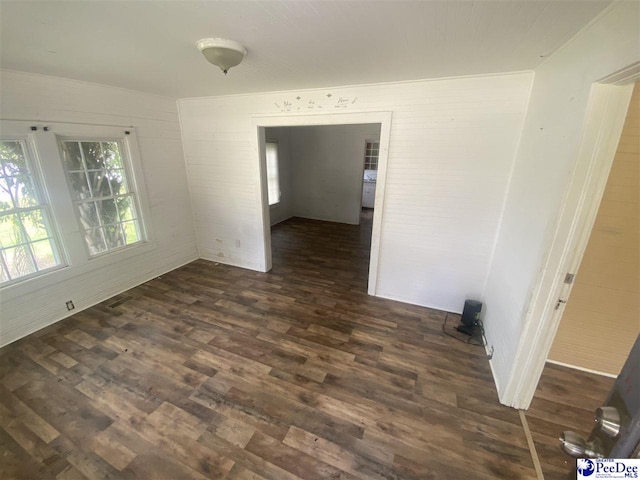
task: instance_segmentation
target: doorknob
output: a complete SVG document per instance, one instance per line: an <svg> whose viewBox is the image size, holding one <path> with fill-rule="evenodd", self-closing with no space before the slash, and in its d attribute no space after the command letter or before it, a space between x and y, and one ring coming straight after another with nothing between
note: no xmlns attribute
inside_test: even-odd
<svg viewBox="0 0 640 480"><path fill-rule="evenodd" d="M602 446L597 438L592 441L587 442L578 434L572 431L566 431L561 434L560 440L563 450L569 455L575 458L603 458L604 456Z"/></svg>
<svg viewBox="0 0 640 480"><path fill-rule="evenodd" d="M596 409L595 418L595 423L599 426L600 430L610 437L615 438L620 434L621 420L619 411L614 406L604 406Z"/></svg>

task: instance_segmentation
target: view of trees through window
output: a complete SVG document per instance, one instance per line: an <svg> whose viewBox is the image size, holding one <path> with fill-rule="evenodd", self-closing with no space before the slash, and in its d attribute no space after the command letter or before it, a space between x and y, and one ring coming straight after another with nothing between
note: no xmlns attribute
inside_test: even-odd
<svg viewBox="0 0 640 480"><path fill-rule="evenodd" d="M94 255L138 242L142 240L134 193L128 182L119 143L114 141L65 141L61 142L65 168L80 221L84 231L84 235L90 254Z"/></svg>
<svg viewBox="0 0 640 480"><path fill-rule="evenodd" d="M0 141L0 283L5 283L55 267L61 263L49 220L48 206L43 202L42 195L38 190L27 158L27 152L24 142L18 140Z"/></svg>

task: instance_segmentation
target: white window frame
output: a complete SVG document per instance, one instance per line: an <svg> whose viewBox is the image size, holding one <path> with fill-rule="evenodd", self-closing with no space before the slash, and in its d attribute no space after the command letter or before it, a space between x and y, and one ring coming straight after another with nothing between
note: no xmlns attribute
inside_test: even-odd
<svg viewBox="0 0 640 480"><path fill-rule="evenodd" d="M276 141L272 141L266 140L265 145L266 173L267 173L267 197L269 206L273 206L278 204L281 202L280 173L280 164L278 142ZM270 174L272 167L275 171L275 187L276 192L273 193L278 197L272 201L271 196L272 189L270 183ZM275 145L275 166L270 165L268 149L269 151L270 145Z"/></svg>
<svg viewBox="0 0 640 480"><path fill-rule="evenodd" d="M128 127L121 127L90 125L55 124L49 128L54 132L59 166L64 175L65 187L67 191L68 203L72 205L76 228L81 238L84 255L84 260L92 262L102 258L116 257L121 253L132 250L150 243L152 236L150 221L151 216L146 191L135 130ZM136 208L139 216L139 224L141 241L129 245L92 255L84 238L83 226L73 200L73 194L63 162L60 141L76 141L117 141L122 149L121 153L128 182L135 193Z"/></svg>
<svg viewBox="0 0 640 480"><path fill-rule="evenodd" d="M38 157L33 136L32 134L25 134L14 129L9 129L1 128L0 141L15 141L21 143L33 185L40 203L39 208L43 209L47 218L47 232L53 241L52 249L58 263L57 265L44 269L0 283L0 288L4 288L39 277L63 268L67 266L68 264L60 233L52 206L52 202L44 181L41 159ZM9 133L7 132L17 131L18 133Z"/></svg>
<svg viewBox="0 0 640 480"><path fill-rule="evenodd" d="M378 170L379 165L380 147L380 143L379 139L365 139L364 156L364 170ZM377 153L374 155L368 153L370 144L377 144ZM367 168L367 161L371 162L375 158L375 168Z"/></svg>
<svg viewBox="0 0 640 480"><path fill-rule="evenodd" d="M0 132L7 136L26 135L31 138L36 158L42 160L39 164L43 187L48 194L52 216L51 220L56 226L60 241L59 246L62 257L66 259L65 266L54 270L49 270L27 280L0 286L3 301L7 301L49 286L52 281L65 281L101 268L128 260L151 251L157 247L136 135L135 128L126 126L110 126L30 121L16 121L0 120ZM69 189L58 142L58 137L120 139L129 161L130 172L128 180L137 194L140 223L145 241L90 257L72 198L72 193Z"/></svg>
<svg viewBox="0 0 640 480"><path fill-rule="evenodd" d="M82 225L81 218L77 205L86 202L75 200L74 189L69 178L69 173L64 163L64 155L62 149L62 142L113 142L117 144L122 158L123 168L129 190L128 194L132 199L133 204L137 217L139 240L133 243L113 248L111 248L105 243L106 250L104 251L92 254L85 238L85 245L87 253L91 259L118 251L124 249L131 248L146 241L146 233L144 227L144 220L140 206L135 179L132 169L132 161L122 138L90 137L85 137L56 135L60 152L60 157L62 162L68 189L74 204L74 209L79 227L83 232L86 227ZM91 197L90 201L95 201L95 197ZM102 222L100 224L97 228L103 227ZM86 174L89 171L84 170ZM110 198L111 196L103 198Z"/></svg>

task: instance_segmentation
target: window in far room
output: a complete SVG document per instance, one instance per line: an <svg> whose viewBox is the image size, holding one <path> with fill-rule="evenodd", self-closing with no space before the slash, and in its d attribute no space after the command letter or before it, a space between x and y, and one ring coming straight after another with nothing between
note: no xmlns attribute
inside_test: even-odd
<svg viewBox="0 0 640 480"><path fill-rule="evenodd" d="M364 170L378 170L379 141L367 141L365 147L365 163Z"/></svg>
<svg viewBox="0 0 640 480"><path fill-rule="evenodd" d="M266 142L266 163L269 205L273 205L279 203L281 198L281 194L279 180L278 149L278 144L274 142Z"/></svg>

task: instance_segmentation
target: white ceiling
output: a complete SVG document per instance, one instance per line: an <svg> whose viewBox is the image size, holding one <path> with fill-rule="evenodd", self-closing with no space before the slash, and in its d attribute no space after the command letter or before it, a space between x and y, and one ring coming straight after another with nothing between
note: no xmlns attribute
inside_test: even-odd
<svg viewBox="0 0 640 480"><path fill-rule="evenodd" d="M59 76L177 97L188 97L296 89L481 74L532 69L566 42L609 4L612 0L551 0L347 1L290 0L252 1L132 1L0 1L0 67L8 69ZM196 40L212 36L232 39L244 44L249 51L245 60L225 77L219 69L207 63L195 47Z"/></svg>

